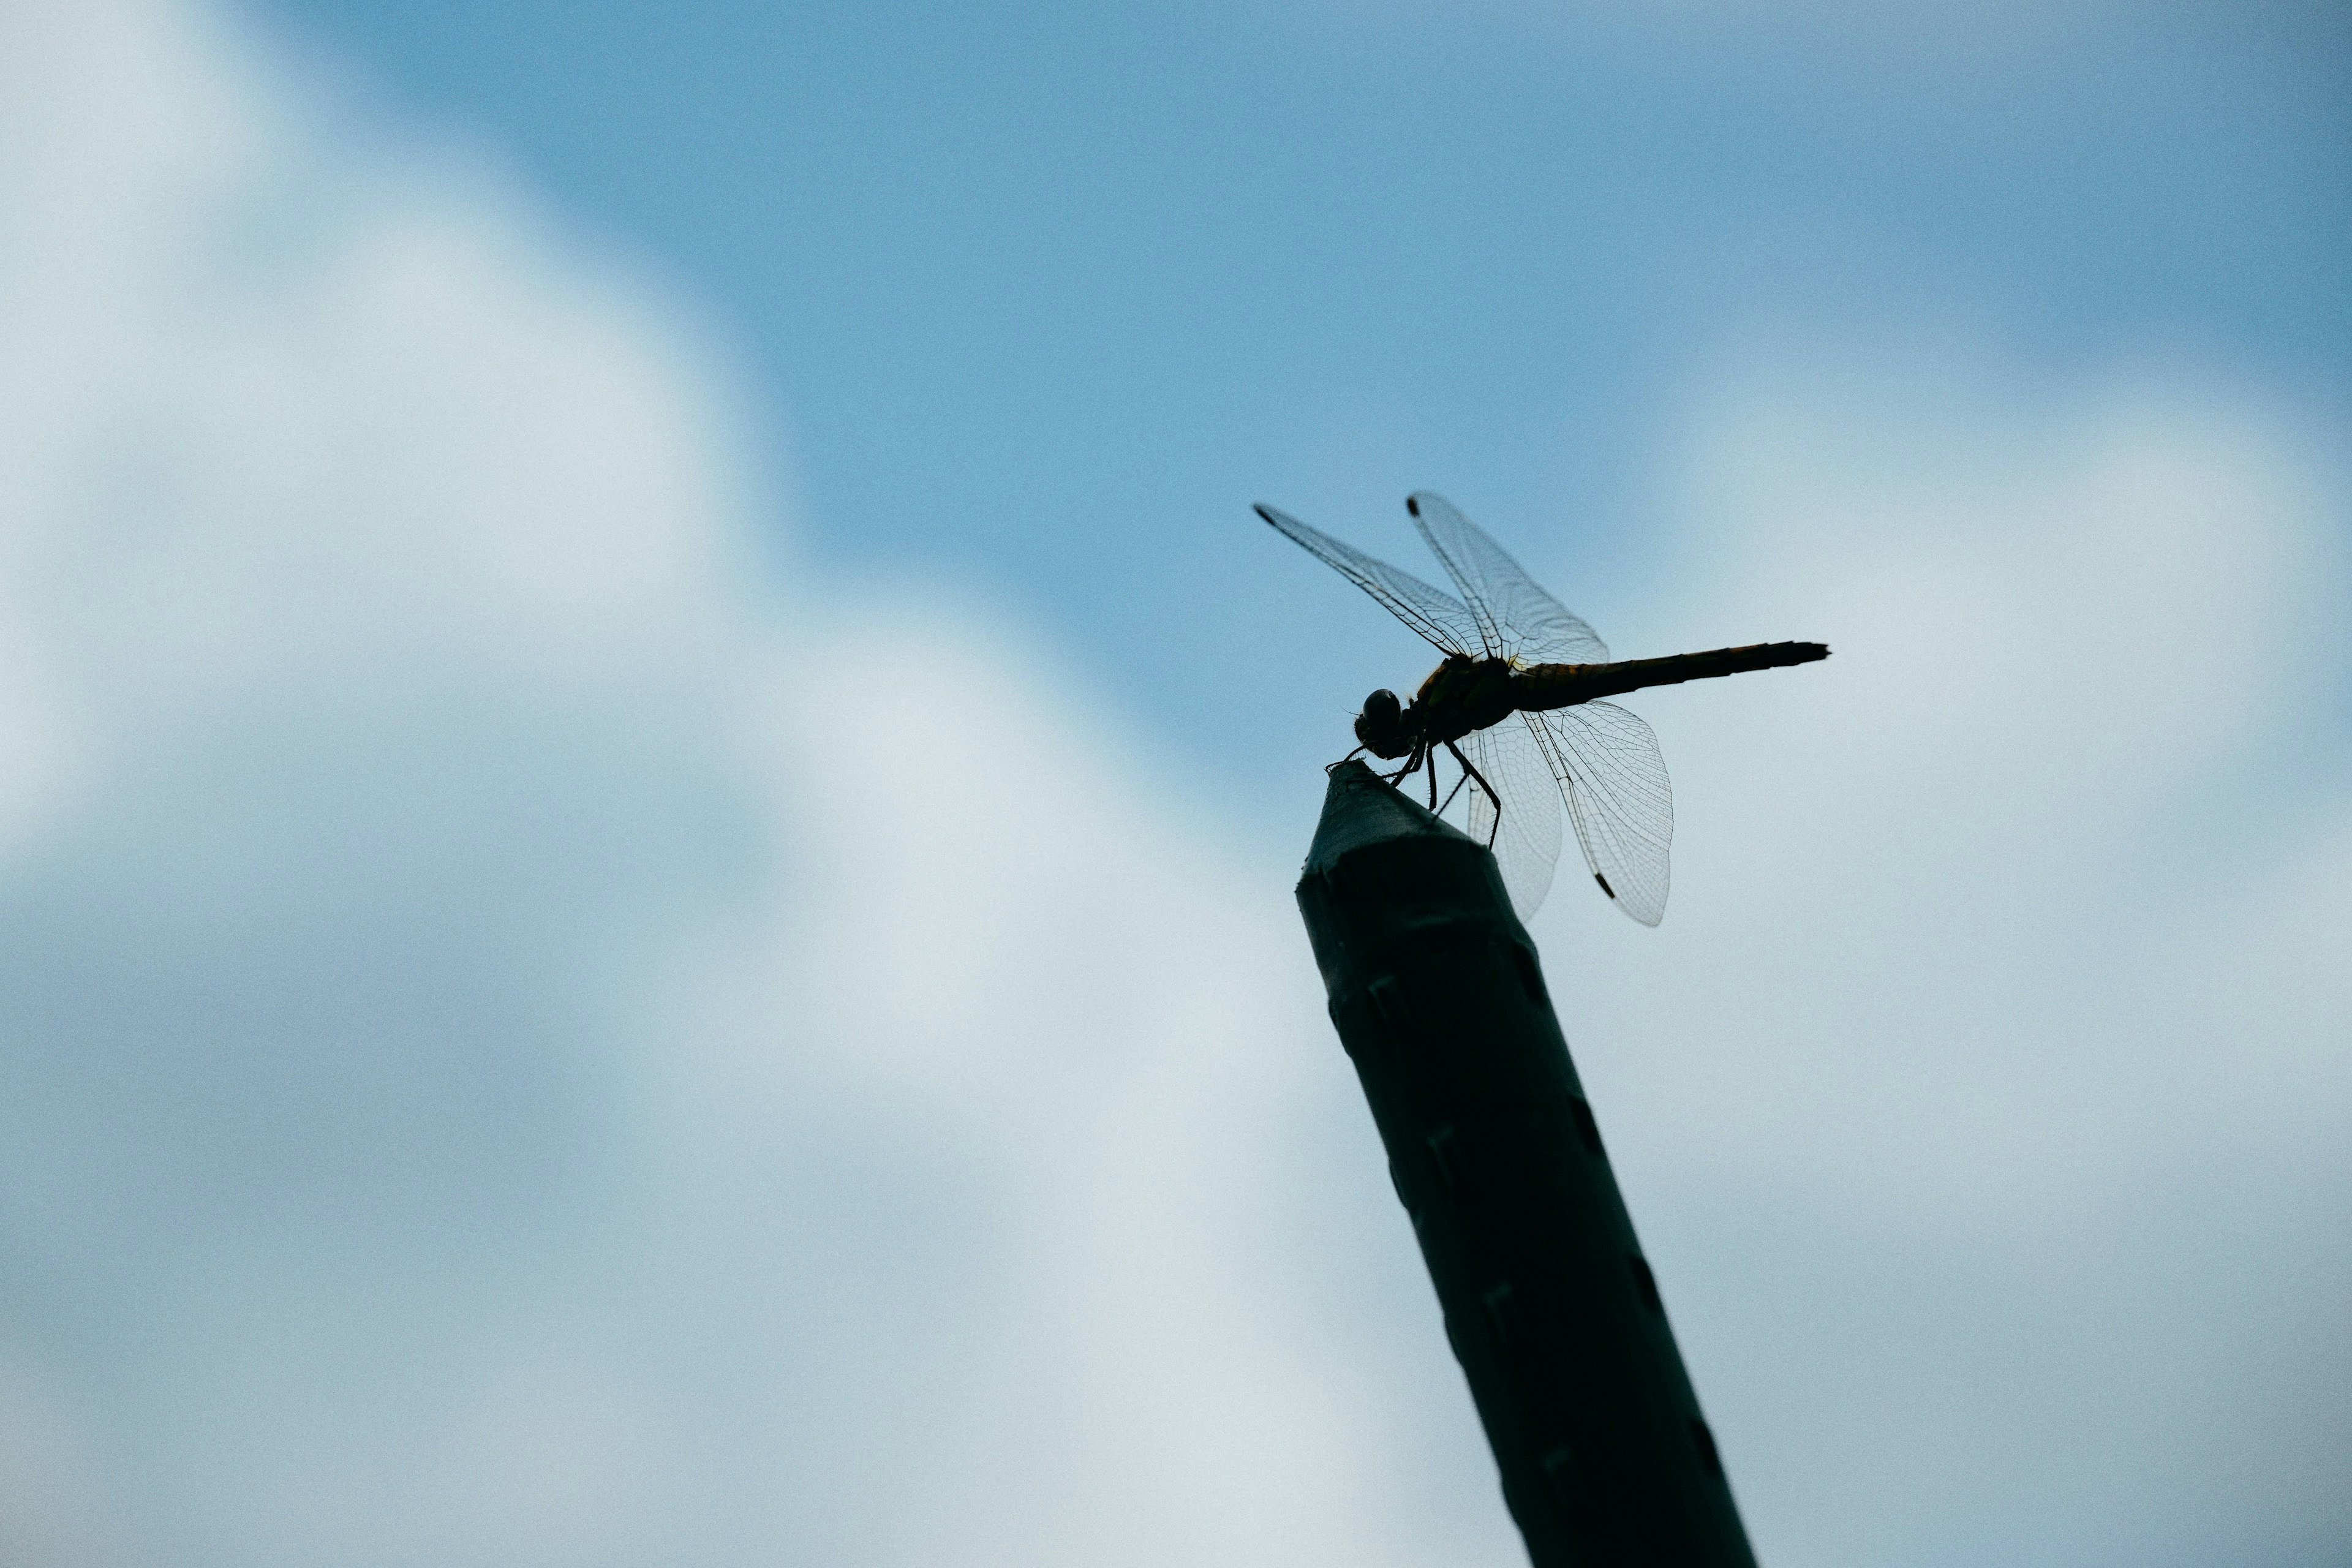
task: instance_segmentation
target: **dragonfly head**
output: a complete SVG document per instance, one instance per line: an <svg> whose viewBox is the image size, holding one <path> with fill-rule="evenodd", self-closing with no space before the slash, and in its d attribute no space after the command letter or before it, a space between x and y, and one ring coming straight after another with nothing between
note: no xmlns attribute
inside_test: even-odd
<svg viewBox="0 0 2352 1568"><path fill-rule="evenodd" d="M1353 726L1360 742L1377 756L1391 759L1407 756L1412 750L1412 738L1403 720L1403 710L1395 693L1383 688L1370 694Z"/></svg>

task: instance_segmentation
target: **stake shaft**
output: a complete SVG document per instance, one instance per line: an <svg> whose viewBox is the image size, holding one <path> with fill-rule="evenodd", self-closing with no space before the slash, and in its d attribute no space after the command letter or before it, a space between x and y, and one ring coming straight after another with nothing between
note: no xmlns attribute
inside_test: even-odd
<svg viewBox="0 0 2352 1568"><path fill-rule="evenodd" d="M1491 855L1351 761L1336 769L1297 899L1328 991L1330 1016L1356 1068L1444 1312L1447 1338L1463 1370L1500 1471L1504 1495L1537 1568L1755 1568L1713 1437L1702 1416L1549 1002L1533 945L1514 915Z"/></svg>

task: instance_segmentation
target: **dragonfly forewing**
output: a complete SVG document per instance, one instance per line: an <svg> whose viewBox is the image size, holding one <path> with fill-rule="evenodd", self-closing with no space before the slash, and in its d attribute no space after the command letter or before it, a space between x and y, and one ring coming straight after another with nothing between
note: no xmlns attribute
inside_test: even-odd
<svg viewBox="0 0 2352 1568"><path fill-rule="evenodd" d="M1483 645L1479 623L1460 601L1407 573L1357 550L1270 506L1260 502L1254 507L1262 519L1358 585L1422 637L1444 653L1475 656Z"/></svg>
<svg viewBox="0 0 2352 1568"><path fill-rule="evenodd" d="M1424 541L1453 577L1476 623L1486 654L1524 664L1608 662L1606 643L1585 623L1538 585L1505 550L1443 497L1432 491L1417 491L1409 498L1408 507Z"/></svg>

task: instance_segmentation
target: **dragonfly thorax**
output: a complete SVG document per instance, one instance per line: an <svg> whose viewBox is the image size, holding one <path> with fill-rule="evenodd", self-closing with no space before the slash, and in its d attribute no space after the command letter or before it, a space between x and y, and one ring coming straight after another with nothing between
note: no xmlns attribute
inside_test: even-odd
<svg viewBox="0 0 2352 1568"><path fill-rule="evenodd" d="M1499 658L1474 658L1465 655L1451 655L1425 679L1402 723L1423 746L1436 746L1499 722L1516 709L1512 663Z"/></svg>
<svg viewBox="0 0 2352 1568"><path fill-rule="evenodd" d="M1369 695L1354 726L1358 741L1373 754L1387 759L1407 758L1502 721L1517 707L1512 664L1506 660L1452 654L1423 682L1409 707L1385 688Z"/></svg>

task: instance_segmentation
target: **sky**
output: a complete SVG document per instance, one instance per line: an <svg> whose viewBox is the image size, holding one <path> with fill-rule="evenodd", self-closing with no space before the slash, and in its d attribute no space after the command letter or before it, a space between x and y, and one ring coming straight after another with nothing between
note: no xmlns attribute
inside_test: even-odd
<svg viewBox="0 0 2352 1568"><path fill-rule="evenodd" d="M1994 3L1936 22L1877 3L1222 3L1152 10L23 1L0 15L0 1559L15 1564L1502 1563L1523 1561L1289 900L1324 781L1364 690L1423 674L1414 639L1247 512L1262 498L1420 572L1401 498L1426 485L1478 517L1627 657L1789 637L1831 643L1828 664L1646 695L1678 799L1674 901L1651 932L1565 879L1531 929L1760 1559L1775 1564L2352 1563L2352 707L2339 645L2352 570L2346 293L2352 32L2334 7Z"/></svg>

